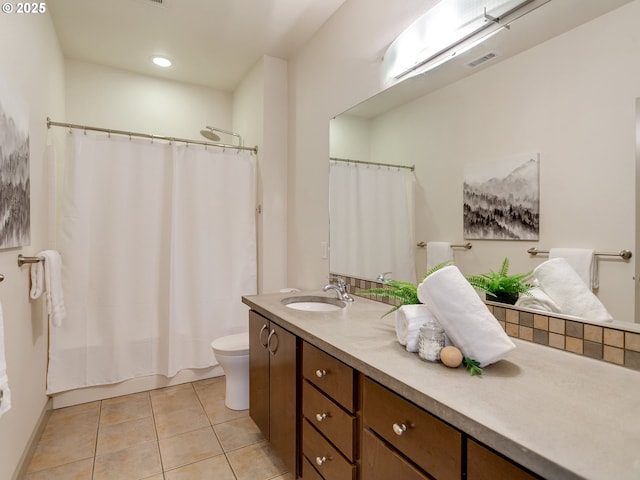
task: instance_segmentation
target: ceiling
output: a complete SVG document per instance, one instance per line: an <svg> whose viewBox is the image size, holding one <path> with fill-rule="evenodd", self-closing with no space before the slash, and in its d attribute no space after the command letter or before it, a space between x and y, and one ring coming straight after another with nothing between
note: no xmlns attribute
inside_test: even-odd
<svg viewBox="0 0 640 480"><path fill-rule="evenodd" d="M99 64L148 75L205 86L224 91L232 92L242 79L263 55L286 59L309 40L345 0L51 0L47 3L65 58ZM168 69L161 69L152 64L149 58L153 55L163 55L171 58L175 65Z"/></svg>

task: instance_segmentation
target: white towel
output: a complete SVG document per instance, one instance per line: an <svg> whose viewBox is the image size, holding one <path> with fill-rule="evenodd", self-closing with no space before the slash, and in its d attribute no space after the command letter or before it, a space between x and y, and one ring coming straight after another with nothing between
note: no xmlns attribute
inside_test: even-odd
<svg viewBox="0 0 640 480"><path fill-rule="evenodd" d="M11 408L11 397L8 382L8 378L6 370L6 364L5 353L3 315L1 305L0 308L0 417Z"/></svg>
<svg viewBox="0 0 640 480"><path fill-rule="evenodd" d="M515 304L515 306L537 310L552 313L561 313L560 308L549 295L548 295L538 286L533 287L527 294L521 294ZM539 282L534 281L535 285Z"/></svg>
<svg viewBox="0 0 640 480"><path fill-rule="evenodd" d="M426 270L429 271L434 267L444 262L453 261L453 251L450 242L428 242L426 249Z"/></svg>
<svg viewBox="0 0 640 480"><path fill-rule="evenodd" d="M418 351L419 335L420 329L433 315L426 305L418 304L413 304L409 305L404 305L395 311L395 322L397 339L400 344L406 347L407 351L414 353Z"/></svg>
<svg viewBox="0 0 640 480"><path fill-rule="evenodd" d="M599 276L597 260L593 249L571 248L550 248L549 253L549 259L564 258L577 273L587 286L591 289L599 288Z"/></svg>
<svg viewBox="0 0 640 480"><path fill-rule="evenodd" d="M537 281L539 286L554 302L558 306L561 313L580 317L588 320L603 321L613 321L612 317L600 301L584 283L565 258L556 258L542 263L534 269L533 274Z"/></svg>
<svg viewBox="0 0 640 480"><path fill-rule="evenodd" d="M33 299L38 298L42 295L43 291L46 292L47 311L52 326L59 327L66 316L66 310L64 302L61 271L62 265L60 254L54 250L46 250L39 253L38 257L45 259L37 263L32 264L31 269L31 281L32 283L30 295Z"/></svg>
<svg viewBox="0 0 640 480"><path fill-rule="evenodd" d="M418 298L429 307L455 346L459 348L465 356L477 361L483 367L502 359L511 350L515 348L515 344L511 341L495 318L470 284L456 266L451 265L443 268L429 275L418 287Z"/></svg>

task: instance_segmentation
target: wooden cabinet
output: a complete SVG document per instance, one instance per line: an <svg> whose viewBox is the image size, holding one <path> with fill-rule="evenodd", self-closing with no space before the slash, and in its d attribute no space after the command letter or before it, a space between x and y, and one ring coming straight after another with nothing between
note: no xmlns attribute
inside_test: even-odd
<svg viewBox="0 0 640 480"><path fill-rule="evenodd" d="M249 322L250 354L249 358L250 370L250 416L269 441L274 451L280 457L291 472L297 472L297 376L297 337L254 311L249 311Z"/></svg>
<svg viewBox="0 0 640 480"><path fill-rule="evenodd" d="M369 430L364 428L362 436L361 479L366 480L432 480L432 478L426 475L415 467L397 452L390 448L378 437Z"/></svg>
<svg viewBox="0 0 640 480"><path fill-rule="evenodd" d="M467 439L467 480L493 480L502 478L512 480L535 480L541 478L527 471L500 455L492 451L471 439Z"/></svg>
<svg viewBox="0 0 640 480"><path fill-rule="evenodd" d="M305 480L318 477L328 480L356 480L357 470L356 464L358 456L357 443L358 427L356 414L355 377L356 373L352 368L308 343L303 342L302 347L302 434L303 476Z"/></svg>
<svg viewBox="0 0 640 480"><path fill-rule="evenodd" d="M462 463L462 433L374 381L366 378L363 381L362 409L363 427L385 441L397 452L406 457L423 470L426 474L438 479L448 480L461 479L463 470ZM363 459L370 458L371 453L366 451L367 443L363 442Z"/></svg>

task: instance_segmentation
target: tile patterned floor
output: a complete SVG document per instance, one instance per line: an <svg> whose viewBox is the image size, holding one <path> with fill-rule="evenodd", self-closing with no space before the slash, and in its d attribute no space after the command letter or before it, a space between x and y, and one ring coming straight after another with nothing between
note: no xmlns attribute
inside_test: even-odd
<svg viewBox="0 0 640 480"><path fill-rule="evenodd" d="M248 411L233 411L224 406L224 377L211 379L54 410L49 418L23 480L114 480L137 479L161 480L294 480L282 463L273 453L261 433L248 415Z"/></svg>

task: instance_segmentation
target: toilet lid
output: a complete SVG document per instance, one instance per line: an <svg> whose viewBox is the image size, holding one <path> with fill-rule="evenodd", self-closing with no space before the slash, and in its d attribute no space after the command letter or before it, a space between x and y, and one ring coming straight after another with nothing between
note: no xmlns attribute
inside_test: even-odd
<svg viewBox="0 0 640 480"><path fill-rule="evenodd" d="M246 355L249 351L249 336L248 332L230 335L216 339L210 344L215 353L218 353L224 355Z"/></svg>

